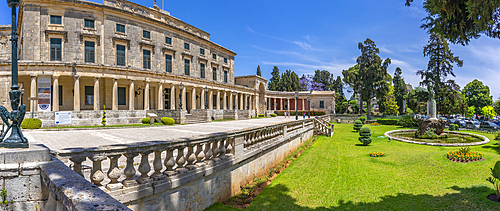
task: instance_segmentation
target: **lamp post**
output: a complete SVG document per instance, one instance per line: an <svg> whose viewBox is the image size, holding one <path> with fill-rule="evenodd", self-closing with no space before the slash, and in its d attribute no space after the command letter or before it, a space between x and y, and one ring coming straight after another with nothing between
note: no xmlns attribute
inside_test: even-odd
<svg viewBox="0 0 500 211"><path fill-rule="evenodd" d="M308 105L308 118L310 118L310 108L311 106L310 105L311 97L309 96L307 97Z"/></svg>
<svg viewBox="0 0 500 211"><path fill-rule="evenodd" d="M178 86L180 94L179 95L179 100L180 98L179 103L179 109L182 110L182 94L184 86L181 82Z"/></svg>
<svg viewBox="0 0 500 211"><path fill-rule="evenodd" d="M208 93L209 89L207 86L204 88L205 94L205 109L208 109Z"/></svg>
<svg viewBox="0 0 500 211"><path fill-rule="evenodd" d="M9 91L9 95L11 104L12 111L9 113L5 107L0 106L0 116L3 121L7 126L7 130L3 131L3 132L0 138L0 147L13 148L28 148L29 146L27 139L23 135L21 131L20 126L24 118L26 110L26 105L20 105L22 97L22 93L19 89L18 80L17 48L17 43L18 39L17 34L17 22L16 17L17 13L16 9L19 5L20 1L18 0L7 0L8 6L12 8L12 34L11 38L12 46L12 61L11 65L12 77L11 91ZM12 129L9 137L4 140L7 133L11 129ZM13 122L9 124L9 118Z"/></svg>
<svg viewBox="0 0 500 211"><path fill-rule="evenodd" d="M249 95L247 92L246 97L246 101L245 99L246 103L247 101L246 110L249 110Z"/></svg>
<svg viewBox="0 0 500 211"><path fill-rule="evenodd" d="M265 100L264 103L264 110L263 110L266 117L267 117L267 108L268 110L267 105L267 100Z"/></svg>
<svg viewBox="0 0 500 211"><path fill-rule="evenodd" d="M298 103L298 91L295 91L295 106L296 116L296 120L298 120L298 111L297 107Z"/></svg>
<svg viewBox="0 0 500 211"><path fill-rule="evenodd" d="M234 101L235 101L233 104L233 110L235 110L236 106L236 98L235 100L236 93L234 90L232 93Z"/></svg>

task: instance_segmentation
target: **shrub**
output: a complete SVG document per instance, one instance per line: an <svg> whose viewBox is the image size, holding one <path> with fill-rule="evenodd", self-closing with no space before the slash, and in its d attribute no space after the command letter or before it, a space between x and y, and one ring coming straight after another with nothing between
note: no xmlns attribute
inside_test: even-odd
<svg viewBox="0 0 500 211"><path fill-rule="evenodd" d="M258 114L258 117L264 117L266 115L262 114Z"/></svg>
<svg viewBox="0 0 500 211"><path fill-rule="evenodd" d="M173 118L167 117L162 117L160 120L162 124L167 125L174 125L175 121Z"/></svg>
<svg viewBox="0 0 500 211"><path fill-rule="evenodd" d="M494 139L498 141L500 141L500 132L496 132L498 133L496 134Z"/></svg>
<svg viewBox="0 0 500 211"><path fill-rule="evenodd" d="M371 136L371 132L370 128L366 127L362 127L359 131L360 138L359 136L358 140L362 143L362 145L366 146L370 144L372 140L370 136Z"/></svg>
<svg viewBox="0 0 500 211"><path fill-rule="evenodd" d="M270 114L271 117L277 117L277 115L275 114Z"/></svg>
<svg viewBox="0 0 500 211"><path fill-rule="evenodd" d="M106 108L105 110L105 105L103 105L103 111L101 124L102 124L104 128L106 125L106 110L105 112Z"/></svg>
<svg viewBox="0 0 500 211"><path fill-rule="evenodd" d="M26 129L39 129L41 127L42 123L43 122L39 119L35 118L26 118L28 119L24 119L21 124L21 128Z"/></svg>
<svg viewBox="0 0 500 211"><path fill-rule="evenodd" d="M367 119L368 118L364 116L360 116L359 119L363 124L365 124Z"/></svg>
<svg viewBox="0 0 500 211"><path fill-rule="evenodd" d="M362 128L363 124L360 120L356 120L354 123L353 130L358 131Z"/></svg>
<svg viewBox="0 0 500 211"><path fill-rule="evenodd" d="M377 119L377 122L383 125L396 125L398 123L398 119L379 119L381 118Z"/></svg>
<svg viewBox="0 0 500 211"><path fill-rule="evenodd" d="M460 127L456 124L450 124L449 129L449 130L453 131L457 131L459 128Z"/></svg>
<svg viewBox="0 0 500 211"><path fill-rule="evenodd" d="M495 168L490 168L491 170L491 177L490 177L487 179L486 180L491 183L494 187L496 191L497 201L500 199L500 161L497 161L494 167Z"/></svg>
<svg viewBox="0 0 500 211"><path fill-rule="evenodd" d="M397 119L397 125L399 125L403 127L413 127L418 125L418 120L415 119L411 116L404 116L404 117L399 119L398 121ZM382 121L384 121L383 119Z"/></svg>
<svg viewBox="0 0 500 211"><path fill-rule="evenodd" d="M450 160L458 162L464 162L481 160L483 158L483 154L480 152L476 151L472 151L471 151L468 147L460 148L460 149L456 151L451 151L451 150L447 153L446 157Z"/></svg>
<svg viewBox="0 0 500 211"><path fill-rule="evenodd" d="M141 120L142 124L150 124L150 119L151 118L147 117L145 118L144 118Z"/></svg>

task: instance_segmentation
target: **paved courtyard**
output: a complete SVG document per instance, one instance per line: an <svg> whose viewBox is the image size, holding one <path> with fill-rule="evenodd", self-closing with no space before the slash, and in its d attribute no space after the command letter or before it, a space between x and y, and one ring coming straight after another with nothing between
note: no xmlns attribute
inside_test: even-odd
<svg viewBox="0 0 500 211"><path fill-rule="evenodd" d="M93 147L117 144L127 144L136 142L153 141L162 141L208 134L220 132L226 132L261 126L274 124L282 122L295 120L295 117L286 118L282 117L266 118L244 120L222 121L218 121L206 123L183 125L146 127L126 128L92 129L83 129L58 131L44 130L36 130L24 131L24 135L28 138L31 143L36 142L41 143L53 150L58 150L72 148L80 148Z"/></svg>

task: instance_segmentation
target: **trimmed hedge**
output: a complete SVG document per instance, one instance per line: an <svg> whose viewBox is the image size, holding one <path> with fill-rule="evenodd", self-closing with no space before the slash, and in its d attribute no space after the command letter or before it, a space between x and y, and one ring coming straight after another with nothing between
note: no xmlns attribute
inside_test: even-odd
<svg viewBox="0 0 500 211"><path fill-rule="evenodd" d="M359 136L358 140L362 143L362 145L366 146L370 144L372 140L370 136L372 135L371 132L370 128L366 127L362 127L359 131L360 138Z"/></svg>
<svg viewBox="0 0 500 211"><path fill-rule="evenodd" d="M175 121L173 118L167 117L162 117L160 120L162 124L167 125L174 125Z"/></svg>
<svg viewBox="0 0 500 211"><path fill-rule="evenodd" d="M363 123L359 120L355 120L353 128L353 130L358 131L363 127Z"/></svg>
<svg viewBox="0 0 500 211"><path fill-rule="evenodd" d="M141 120L142 124L150 124L150 119L151 118L147 117L145 118L144 118Z"/></svg>
<svg viewBox="0 0 500 211"><path fill-rule="evenodd" d="M456 124L450 124L449 126L449 130L452 131L457 131L459 128L460 127Z"/></svg>
<svg viewBox="0 0 500 211"><path fill-rule="evenodd" d="M310 115L313 116L322 116L327 114L326 111L310 111ZM276 114L279 116L284 116L284 112L286 111L275 111L275 115ZM299 116L302 116L304 112L307 116L309 111L301 111L299 110L298 112ZM290 112L290 116L295 116L295 110L291 111Z"/></svg>
<svg viewBox="0 0 500 211"><path fill-rule="evenodd" d="M377 119L377 123L379 123L383 125L396 125L398 123L398 119Z"/></svg>
<svg viewBox="0 0 500 211"><path fill-rule="evenodd" d="M271 117L277 117L277 114L270 114Z"/></svg>
<svg viewBox="0 0 500 211"><path fill-rule="evenodd" d="M35 118L27 118L23 120L21 124L21 128L26 129L39 129L41 127L42 123L43 122L39 119Z"/></svg>
<svg viewBox="0 0 500 211"><path fill-rule="evenodd" d="M367 119L368 118L364 116L360 116L359 119L363 124L365 124Z"/></svg>
<svg viewBox="0 0 500 211"><path fill-rule="evenodd" d="M266 115L262 114L258 114L258 117L264 117Z"/></svg>

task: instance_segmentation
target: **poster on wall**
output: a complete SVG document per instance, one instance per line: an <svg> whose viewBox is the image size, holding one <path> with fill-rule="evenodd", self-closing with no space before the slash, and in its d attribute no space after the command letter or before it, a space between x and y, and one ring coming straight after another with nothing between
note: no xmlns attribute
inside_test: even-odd
<svg viewBox="0 0 500 211"><path fill-rule="evenodd" d="M38 76L37 79L37 89L38 105L37 110L43 112L47 111L51 111L51 76Z"/></svg>
<svg viewBox="0 0 500 211"><path fill-rule="evenodd" d="M70 111L65 111L61 112L55 112L55 124L58 125L66 124L70 125L71 123L71 116L72 112Z"/></svg>

